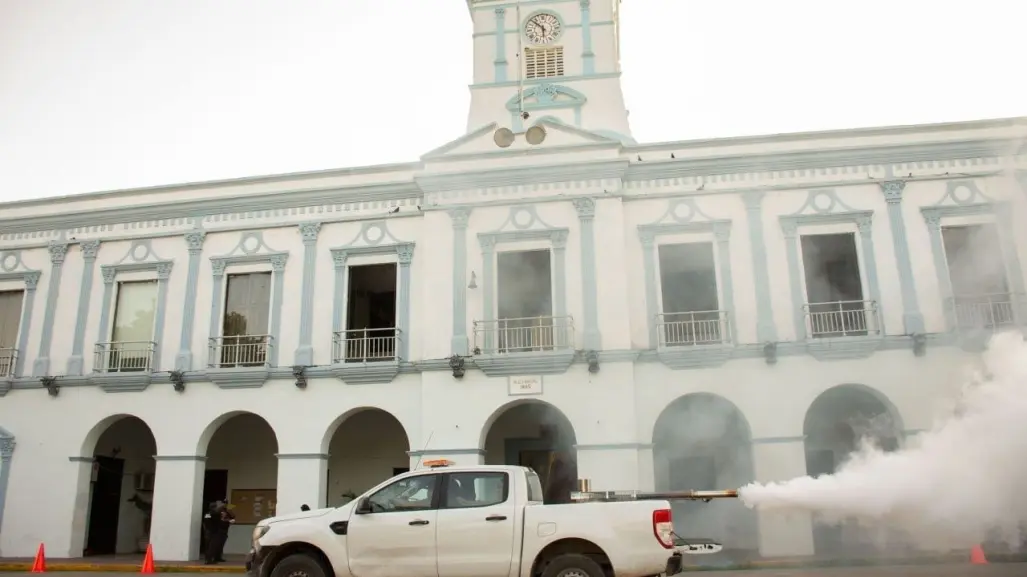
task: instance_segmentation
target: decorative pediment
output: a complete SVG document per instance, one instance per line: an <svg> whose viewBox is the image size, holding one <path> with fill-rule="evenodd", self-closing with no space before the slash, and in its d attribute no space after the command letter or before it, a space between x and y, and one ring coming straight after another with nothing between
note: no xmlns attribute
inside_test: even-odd
<svg viewBox="0 0 1027 577"><path fill-rule="evenodd" d="M507 216L503 223L495 230L478 234L479 242L484 250L490 250L500 243L533 240L542 240L547 239L552 241L554 247L565 247L568 235L568 228L554 227L545 222L537 213L535 206L531 205L524 205L511 207Z"/></svg>
<svg viewBox="0 0 1027 577"><path fill-rule="evenodd" d="M507 110L513 112L557 109L562 108L578 108L584 106L587 102L585 95L578 91L562 85L545 83L528 88L510 98L506 104Z"/></svg>
<svg viewBox="0 0 1027 577"><path fill-rule="evenodd" d="M639 236L644 244L651 244L658 235L699 232L714 232L718 239L722 237L726 239L730 232L731 220L713 218L702 210L694 198L682 198L669 201L666 209L660 218L651 223L638 226Z"/></svg>
<svg viewBox="0 0 1027 577"><path fill-rule="evenodd" d="M780 223L786 236L794 236L798 226L816 224L857 223L861 232L868 232L872 221L873 211L855 209L840 199L833 189L809 190L806 200L794 213L779 216Z"/></svg>
<svg viewBox="0 0 1027 577"><path fill-rule="evenodd" d="M262 231L247 231L240 235L240 239L232 250L225 254L210 257L213 272L216 276L224 274L225 266L235 264L246 264L270 262L275 271L284 270L289 255L288 251L276 251L267 245L263 238Z"/></svg>
<svg viewBox="0 0 1027 577"><path fill-rule="evenodd" d="M921 212L928 224L936 227L942 218L953 216L971 216L992 213L997 202L982 192L974 180L958 180L946 182L946 191L939 200L932 204L921 208Z"/></svg>
<svg viewBox="0 0 1027 577"><path fill-rule="evenodd" d="M619 146L621 142L617 138L578 128L547 115L531 123L530 126L542 126L546 131L546 139L541 145L532 145L527 143L522 130L525 126L515 126L509 127L515 132L513 143L504 148L498 146L494 139L494 133L502 127L497 123L488 124L425 154L421 158L426 161L448 159L467 159L500 155L511 152L523 153L544 150L550 152L561 149L574 149L584 147L594 147ZM512 114L519 123L519 116Z"/></svg>

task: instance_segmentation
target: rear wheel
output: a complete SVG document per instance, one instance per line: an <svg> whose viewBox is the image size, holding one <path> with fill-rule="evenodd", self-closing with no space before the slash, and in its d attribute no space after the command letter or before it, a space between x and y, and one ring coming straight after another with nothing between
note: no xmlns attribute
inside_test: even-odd
<svg viewBox="0 0 1027 577"><path fill-rule="evenodd" d="M281 560L274 568L271 572L270 577L328 577L325 569L317 559L305 553L294 553Z"/></svg>
<svg viewBox="0 0 1027 577"><path fill-rule="evenodd" d="M604 572L600 565L585 555L570 553L559 555L547 563L542 573L541 577L605 577ZM280 577L276 575L271 577Z"/></svg>

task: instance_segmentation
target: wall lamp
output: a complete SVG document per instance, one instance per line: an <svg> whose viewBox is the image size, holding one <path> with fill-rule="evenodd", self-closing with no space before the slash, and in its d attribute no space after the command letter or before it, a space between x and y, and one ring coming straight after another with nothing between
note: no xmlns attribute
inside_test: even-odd
<svg viewBox="0 0 1027 577"><path fill-rule="evenodd" d="M926 353L927 339L926 335L922 333L914 333L911 335L914 356L919 357L925 356Z"/></svg>
<svg viewBox="0 0 1027 577"><path fill-rule="evenodd" d="M765 359L766 365L775 365L777 362L777 352L778 346L776 342L766 342L763 347L763 352Z"/></svg>
<svg viewBox="0 0 1027 577"><path fill-rule="evenodd" d="M476 280L476 274L473 270L471 273L471 278L467 288L472 289L476 289L478 286Z"/></svg>
<svg viewBox="0 0 1027 577"><path fill-rule="evenodd" d="M448 364L452 371L452 376L459 379L463 377L465 373L465 362L464 358L455 354L448 359Z"/></svg>
<svg viewBox="0 0 1027 577"><path fill-rule="evenodd" d="M185 375L184 371L178 370L174 370L169 372L169 378L172 384L175 391L181 393L185 391Z"/></svg>
<svg viewBox="0 0 1027 577"><path fill-rule="evenodd" d="M56 397L59 395L60 387L57 383L57 378L52 376L45 376L40 378L40 382L47 390L48 394L52 397Z"/></svg>
<svg viewBox="0 0 1027 577"><path fill-rule="evenodd" d="M585 359L588 365L588 371L591 373L598 373L600 369L599 358L599 354L594 350L587 351Z"/></svg>
<svg viewBox="0 0 1027 577"><path fill-rule="evenodd" d="M295 386L300 389L305 389L307 386L307 379L305 375L305 366L301 365L293 365L292 368L292 375L295 379Z"/></svg>

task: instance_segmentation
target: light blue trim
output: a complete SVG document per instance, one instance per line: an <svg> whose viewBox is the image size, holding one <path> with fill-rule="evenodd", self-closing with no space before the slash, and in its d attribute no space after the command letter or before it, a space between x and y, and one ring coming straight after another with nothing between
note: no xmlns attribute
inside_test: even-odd
<svg viewBox="0 0 1027 577"><path fill-rule="evenodd" d="M990 215L995 218L1002 247L1003 259L1010 284L1010 291L1018 296L1024 294L1024 278L1016 246L1012 220L1013 210L1004 203L995 201L983 193L973 180L948 181L946 192L942 198L933 205L922 207L921 212L929 231L936 273L946 318L947 331L952 331L956 329L955 311L952 307L953 290L949 274L941 229L945 218Z"/></svg>
<svg viewBox="0 0 1027 577"><path fill-rule="evenodd" d="M528 112L541 110L570 109L574 111L576 126L580 127L581 121L581 109L587 102L587 97L581 92L569 87L557 84L543 83L532 87L512 96L505 105L510 115L510 123L514 132L520 132L523 128L523 122L520 114L522 110ZM566 99L559 99L560 95L566 96ZM603 140L609 140L604 137L597 137ZM562 77L558 80L565 81Z"/></svg>
<svg viewBox="0 0 1027 577"><path fill-rule="evenodd" d="M3 528L3 519L6 501L7 490L8 490L13 453L16 447L16 441L15 436L5 429L0 428L0 461L2 461L2 470L0 470L0 528Z"/></svg>
<svg viewBox="0 0 1027 577"><path fill-rule="evenodd" d="M782 436L780 437L773 437L755 438L750 442L755 445L772 444L805 443L805 436Z"/></svg>
<svg viewBox="0 0 1027 577"><path fill-rule="evenodd" d="M134 241L123 257L114 264L100 266L104 284L103 301L101 305L101 314L96 343L110 342L113 328L111 321L111 308L114 303L114 287L116 276L120 273L144 271L151 271L155 273L158 283L154 318L153 337L155 344L152 361L152 372L160 371L161 353L164 343L163 335L166 313L168 285L170 274L173 267L173 260L162 259L153 251L150 239ZM94 372L99 368L94 366Z"/></svg>
<svg viewBox="0 0 1027 577"><path fill-rule="evenodd" d="M874 244L872 233L873 211L863 211L854 209L839 199L834 190L828 189L809 190L806 200L799 210L791 214L779 216L779 221L785 238L792 299L794 325L797 341L806 341L809 352L823 358L841 358L847 355L863 357L871 354L879 345L886 333L884 324ZM856 224L860 238L862 257L860 272L866 281L868 293L864 298L876 302L880 334L866 337L848 337L833 339L812 339L806 329L804 306L808 301L802 290L802 268L799 252L799 227L830 224L850 223Z"/></svg>
<svg viewBox="0 0 1027 577"><path fill-rule="evenodd" d="M467 244L466 233L470 210L466 209L455 209L448 212L452 222L453 236L453 270L452 327L451 350L454 355L467 355L470 349L467 332Z"/></svg>
<svg viewBox="0 0 1027 577"><path fill-rule="evenodd" d="M524 39L525 48L530 47L544 48L552 45L558 42L562 37L567 27L559 12L549 7L546 7L541 9L535 10L522 17L519 27L518 33L522 35ZM556 18L559 24L559 29L557 34L549 44L541 45L536 45L529 40L525 33L526 23L539 14L546 14L551 15ZM522 3L521 8L525 5Z"/></svg>
<svg viewBox="0 0 1027 577"><path fill-rule="evenodd" d="M294 365L307 367L314 365L312 340L313 326L313 316L315 292L315 278L318 234L322 223L316 222L299 224L299 231L302 237L304 248L304 254L301 291L301 305L299 329L299 343L294 356Z"/></svg>
<svg viewBox="0 0 1027 577"><path fill-rule="evenodd" d="M746 208L751 252L753 261L753 275L757 314L757 342L762 343L771 343L777 341L776 325L770 291L769 260L766 249L766 240L762 209L762 203L765 193L761 191L751 191L741 195Z"/></svg>
<svg viewBox="0 0 1027 577"><path fill-rule="evenodd" d="M592 50L591 25L590 0L580 0L582 40L583 49L582 54L582 65L583 75L589 76L594 74L594 54Z"/></svg>
<svg viewBox="0 0 1027 577"><path fill-rule="evenodd" d="M596 258L594 223L596 204L595 200L585 197L573 199L573 204L578 214L580 225L582 291L583 319L583 345L585 350L600 351L602 346L598 310Z"/></svg>
<svg viewBox="0 0 1027 577"><path fill-rule="evenodd" d="M188 371L193 369L193 357L191 349L195 320L196 310L197 288L199 282L200 266L202 250L206 235L206 231L196 230L183 235L189 254L186 287L182 308L182 321L180 337L179 352L176 357L175 368L181 371Z"/></svg>
<svg viewBox="0 0 1027 577"><path fill-rule="evenodd" d="M592 28L606 26L612 26L616 24L613 20L603 20L599 21L593 21L589 23ZM497 34L497 30L485 30L472 33L472 38L475 38L491 36ZM564 30L571 30L578 29L583 27L581 23L571 23L564 26ZM509 29L504 29L502 32L506 34L515 34L519 32L516 28L511 28Z"/></svg>
<svg viewBox="0 0 1027 577"><path fill-rule="evenodd" d="M335 283L333 303L333 332L341 332L346 325L346 285L348 281L348 257L353 256L378 255L396 255L398 268L397 307L396 327L399 331L397 354L400 360L409 360L410 318L411 265L416 243L401 241L392 234L386 221L371 221L362 224L361 229L349 243L330 249L335 267ZM390 371L388 381L396 375ZM353 375L354 380L360 376Z"/></svg>
<svg viewBox="0 0 1027 577"><path fill-rule="evenodd" d="M496 30L496 36L494 68L495 70L494 77L496 83L507 82L507 67L508 63L506 58L505 39L505 15L506 9L502 7L495 8Z"/></svg>
<svg viewBox="0 0 1027 577"><path fill-rule="evenodd" d="M552 5L573 2L577 0L517 0L514 2L509 2L498 5L499 7L508 8L524 7L534 5ZM498 6L494 4L482 6L469 3L469 9L475 11L489 9Z"/></svg>
<svg viewBox="0 0 1027 577"><path fill-rule="evenodd" d="M902 200L905 182L900 180L879 183L886 200L901 291L903 306L903 324L905 335L923 334L925 329L923 316L919 309L914 276L909 251L905 222L902 212Z"/></svg>
<svg viewBox="0 0 1027 577"><path fill-rule="evenodd" d="M437 449L415 450L407 451L407 455L411 457L419 457L441 455L441 456L452 455L473 455L484 456L486 452L484 449L476 448L464 448L460 449L453 449L449 450L441 449Z"/></svg>
<svg viewBox="0 0 1027 577"><path fill-rule="evenodd" d="M622 76L620 72L613 72L611 73L598 73L588 76L583 75L552 77L529 79L524 79L523 82L517 81L509 81L501 83L480 83L468 85L470 90L480 90L502 88L517 88L523 84L525 86L532 86L542 84L546 84L556 79L564 83L604 80L607 79L618 79Z"/></svg>
<svg viewBox="0 0 1027 577"><path fill-rule="evenodd" d="M22 281L25 285L19 330L18 343L18 354L15 367L14 376L19 377L23 375L25 354L27 350L36 293L41 275L40 271L27 269L21 260L21 251L2 251L0 255L0 281ZM7 393L4 388L0 388L0 397ZM14 261L10 262L13 255Z"/></svg>
<svg viewBox="0 0 1027 577"><path fill-rule="evenodd" d="M260 231L250 231L240 235L240 239L235 247L227 254L210 257L212 274L212 304L210 324L210 339L220 338L222 331L221 313L224 305L223 286L227 267L233 265L258 264L268 264L272 267L273 279L272 299L270 314L269 334L272 339L267 355L269 367L278 367L278 351L280 347L280 337L281 315L284 287L284 274L289 255L289 251L275 251L266 244ZM214 360L208 358L208 365Z"/></svg>
<svg viewBox="0 0 1027 577"><path fill-rule="evenodd" d="M60 289L63 266L68 247L67 241L50 241L48 247L51 263L51 273L48 285L48 289L38 354L34 364L33 376L48 376L50 371L50 361L49 356L51 347L55 313Z"/></svg>
<svg viewBox="0 0 1027 577"><path fill-rule="evenodd" d="M644 248L643 260L646 288L647 321L650 349L658 349L657 317L663 307L658 295L659 280L656 273L657 249L657 239L661 236L692 233L713 232L717 250L716 258L719 275L719 298L721 310L726 311L731 332L731 344L737 340L732 269L729 241L732 222L726 219L715 219L706 214L693 199L679 199L668 202L668 207L662 216L653 223L637 226L639 238ZM695 347L702 355L709 355L705 347Z"/></svg>
<svg viewBox="0 0 1027 577"><path fill-rule="evenodd" d="M83 266L73 339L72 353L67 362L66 374L70 376L82 376L84 371L84 361L83 356L86 325L90 308L91 291L94 279L96 257L101 244L101 240L87 240L79 243L83 258Z"/></svg>

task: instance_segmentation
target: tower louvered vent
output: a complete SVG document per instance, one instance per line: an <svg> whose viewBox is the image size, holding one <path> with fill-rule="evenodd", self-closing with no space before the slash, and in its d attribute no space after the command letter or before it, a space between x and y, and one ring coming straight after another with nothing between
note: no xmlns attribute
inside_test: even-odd
<svg viewBox="0 0 1027 577"><path fill-rule="evenodd" d="M525 78L532 79L564 76L564 55L562 46L554 46L556 47L534 48L526 48L524 52L525 68Z"/></svg>

